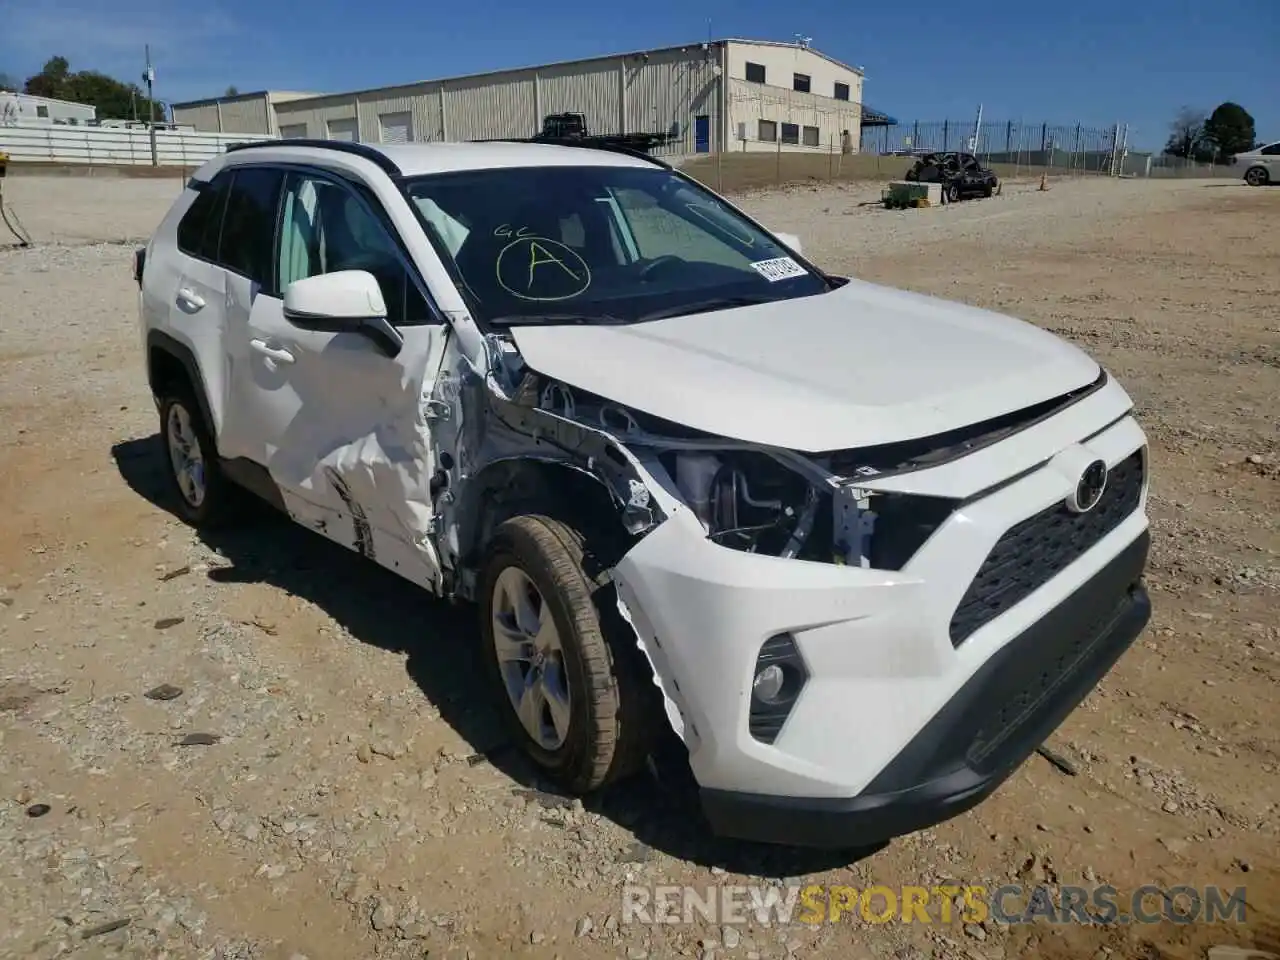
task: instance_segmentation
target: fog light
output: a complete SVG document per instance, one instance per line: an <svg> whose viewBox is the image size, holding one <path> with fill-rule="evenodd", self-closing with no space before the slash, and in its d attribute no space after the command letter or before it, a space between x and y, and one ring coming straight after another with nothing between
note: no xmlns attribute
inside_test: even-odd
<svg viewBox="0 0 1280 960"><path fill-rule="evenodd" d="M750 702L749 729L754 738L764 743L774 743L807 681L808 673L793 638L788 634L778 634L770 638L763 644L756 661Z"/></svg>
<svg viewBox="0 0 1280 960"><path fill-rule="evenodd" d="M773 664L764 667L756 675L753 682L753 693L761 701L765 703L776 703L781 694L786 680L785 674L780 666Z"/></svg>

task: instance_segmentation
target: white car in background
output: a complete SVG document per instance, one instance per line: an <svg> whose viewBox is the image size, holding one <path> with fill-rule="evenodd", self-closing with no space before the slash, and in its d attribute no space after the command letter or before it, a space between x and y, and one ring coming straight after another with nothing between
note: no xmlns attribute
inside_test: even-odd
<svg viewBox="0 0 1280 960"><path fill-rule="evenodd" d="M1243 179L1252 186L1259 186L1280 182L1280 141L1259 147L1255 150L1237 155L1234 162L1243 166Z"/></svg>
<svg viewBox="0 0 1280 960"><path fill-rule="evenodd" d="M136 261L143 346L178 511L194 525L229 520L245 487L310 528L444 598L475 602L494 693L527 755L567 791L584 794L640 770L664 740L678 744L713 830L723 835L797 845L856 847L928 826L974 806L995 789L1085 697L1147 624L1147 447L1127 393L1093 359L1045 330L984 310L827 274L802 258L798 239L768 232L726 201L656 159L617 151L528 143L367 145L276 140L236 148L200 167Z"/></svg>

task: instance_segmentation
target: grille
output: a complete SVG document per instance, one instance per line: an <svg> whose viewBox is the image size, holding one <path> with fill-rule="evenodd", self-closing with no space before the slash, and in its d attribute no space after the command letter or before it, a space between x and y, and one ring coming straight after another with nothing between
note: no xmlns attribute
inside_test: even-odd
<svg viewBox="0 0 1280 960"><path fill-rule="evenodd" d="M1059 504L1037 513L1009 529L995 545L979 570L953 615L950 624L951 641L957 646L988 622L1020 602L1067 567L1114 529L1139 506L1144 475L1144 452L1140 450L1112 468L1101 501L1088 513L1076 514Z"/></svg>

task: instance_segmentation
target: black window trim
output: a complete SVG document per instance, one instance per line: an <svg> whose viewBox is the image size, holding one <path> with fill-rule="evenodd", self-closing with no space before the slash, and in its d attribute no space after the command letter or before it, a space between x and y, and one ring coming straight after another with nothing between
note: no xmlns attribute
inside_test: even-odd
<svg viewBox="0 0 1280 960"><path fill-rule="evenodd" d="M196 202L194 199L178 220L174 228L174 238L175 248L181 254L194 260L222 269L230 269L224 264L220 263L216 257L212 259L184 249L179 245L177 234L183 220L190 212ZM188 180L187 186L195 191L197 196L214 189L214 183L221 177L226 176L231 182L234 167L224 167L211 180L205 181L196 180L194 177ZM222 209L222 218L219 222L216 237L217 245L220 247L223 224L225 220L226 204L224 203Z"/></svg>
<svg viewBox="0 0 1280 960"><path fill-rule="evenodd" d="M269 284L265 283L260 284L255 296L265 295L275 299L282 299L282 294L278 289L278 265L273 254L270 267ZM214 264L230 273L254 283L254 278L224 262L220 252L225 226L226 211L230 208L230 192L219 231L218 257ZM281 172L277 165L269 163L248 163L225 167L223 171L232 173L231 190L235 189L235 175L244 170L257 169L264 169L275 172ZM283 173L276 197L276 207L273 217L272 237L273 245L278 233L284 188Z"/></svg>
<svg viewBox="0 0 1280 960"><path fill-rule="evenodd" d="M388 216L385 208L365 183L354 180L341 172L307 163L294 161L256 161L225 165L211 180L203 181L192 178L186 184L198 193L209 190L218 177L225 175L233 176L236 171L247 169L271 169L282 173L282 182L277 198L271 238L271 287L261 286L257 294L283 300L283 291L279 289L279 249L285 193L289 173L297 172L327 180L339 188L348 190L391 238L397 258L425 302L431 319L416 323L392 323L395 328L448 325L449 320L437 303L404 246L403 240ZM247 275L219 261L180 251L188 256L252 281ZM219 248L221 243L222 223L218 231Z"/></svg>

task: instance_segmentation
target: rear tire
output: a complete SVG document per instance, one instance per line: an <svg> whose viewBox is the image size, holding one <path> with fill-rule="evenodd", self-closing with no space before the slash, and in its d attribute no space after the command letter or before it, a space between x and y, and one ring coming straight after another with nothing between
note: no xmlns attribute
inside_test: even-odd
<svg viewBox="0 0 1280 960"><path fill-rule="evenodd" d="M1260 166L1256 166L1249 169L1244 176L1245 182L1252 186L1263 186L1269 183L1269 171L1265 168Z"/></svg>
<svg viewBox="0 0 1280 960"><path fill-rule="evenodd" d="M643 673L628 628L617 609L615 589L605 572L592 576L584 568L585 538L575 527L544 515L525 515L507 520L496 529L481 570L478 594L483 652L507 724L528 757L560 786L573 794L586 794L640 771L651 747L648 698L653 681Z"/></svg>
<svg viewBox="0 0 1280 960"><path fill-rule="evenodd" d="M217 527L233 522L244 507L244 493L222 472L212 433L201 414L192 392L186 388L170 385L158 399L162 452L168 484L175 500L178 516L194 527Z"/></svg>

